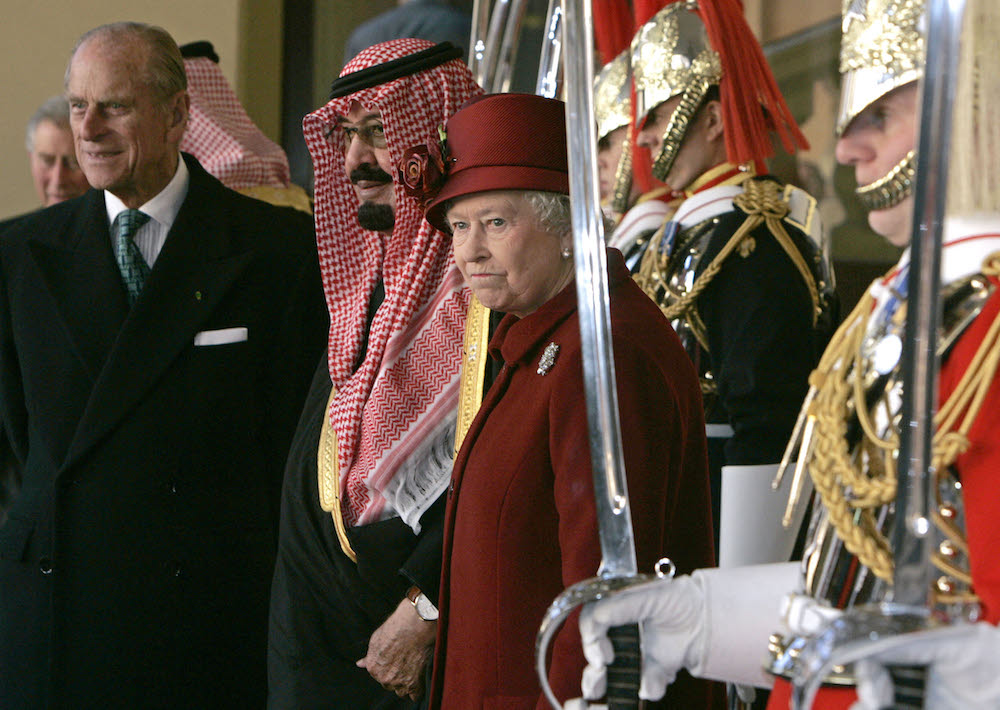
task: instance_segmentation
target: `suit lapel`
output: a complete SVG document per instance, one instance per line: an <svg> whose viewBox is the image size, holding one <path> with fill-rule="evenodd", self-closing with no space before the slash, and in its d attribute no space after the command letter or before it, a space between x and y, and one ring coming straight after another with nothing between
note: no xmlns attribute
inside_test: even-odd
<svg viewBox="0 0 1000 710"><path fill-rule="evenodd" d="M125 320L100 373L69 450L64 467L69 466L120 422L130 409L140 402L184 349L192 346L194 337L253 258L251 253L232 253L229 240L230 226L225 207L229 204L228 197L200 167L190 165L191 179L187 196L138 300Z"/></svg>
<svg viewBox="0 0 1000 710"><path fill-rule="evenodd" d="M119 271L113 257L107 215L102 192L93 190L85 197L78 217L64 234L42 235L30 243L29 248L45 287L56 302L58 315L76 354L80 358L92 380L96 380L126 316L128 307Z"/></svg>

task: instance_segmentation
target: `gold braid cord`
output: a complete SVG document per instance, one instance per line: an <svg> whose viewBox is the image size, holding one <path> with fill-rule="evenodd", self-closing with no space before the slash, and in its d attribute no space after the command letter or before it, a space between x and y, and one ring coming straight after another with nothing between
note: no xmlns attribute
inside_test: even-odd
<svg viewBox="0 0 1000 710"><path fill-rule="evenodd" d="M323 420L317 454L317 467L320 504L323 510L331 514L341 549L347 557L356 563L358 558L353 550L346 532L346 526L341 509L339 463L336 432L333 427L328 413L338 390L334 387L327 402L327 406L323 411Z"/></svg>
<svg viewBox="0 0 1000 710"><path fill-rule="evenodd" d="M733 199L734 205L747 214L747 218L694 283L689 291L675 303L661 308L669 321L684 317L694 308L696 300L722 268L724 262L761 223L765 223L771 233L792 261L808 288L813 305L813 324L820 312L820 300L815 280L800 252L784 228L783 221L789 211L789 207L778 184L770 180L749 180L744 183L744 191ZM647 266L644 258L643 269Z"/></svg>
<svg viewBox="0 0 1000 710"><path fill-rule="evenodd" d="M894 456L899 444L898 432L890 428L884 439L878 436L866 406L862 373L865 365L861 351L874 303L871 293L867 293L834 335L819 365L810 377L810 384L818 389L809 413L815 417L814 448L809 463L810 474L837 534L847 549L880 578L891 583L893 571L893 560L888 541L877 529L875 515L878 507L895 501L897 474ZM955 389L934 418L935 432L932 445L932 466L939 479L970 444L968 434L982 406L1000 362L1000 318L996 318ZM936 513L933 521L949 541L961 550L968 551L964 533L951 521ZM857 415L865 437L855 458L848 449L846 438L847 423L852 413ZM941 571L971 584L968 574L956 568L940 555L935 555L934 563ZM1000 252L990 256L983 265L983 274L990 276L1000 275ZM905 316L905 303L894 316L900 323ZM868 466L862 469L861 457L868 457Z"/></svg>

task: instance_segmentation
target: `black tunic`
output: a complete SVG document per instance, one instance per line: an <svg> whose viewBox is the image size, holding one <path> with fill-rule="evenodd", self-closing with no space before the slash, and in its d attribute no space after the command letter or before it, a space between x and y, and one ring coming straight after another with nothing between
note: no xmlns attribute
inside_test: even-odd
<svg viewBox="0 0 1000 710"><path fill-rule="evenodd" d="M432 505L421 518L421 533L417 536L399 517L347 530L359 564L350 560L341 549L331 515L319 506L317 452L331 387L325 354L316 372L289 455L282 497L279 545L272 589L268 652L269 708L295 710L347 708L410 709L420 705L383 689L356 661L365 656L370 636L395 609L411 585L416 585L436 603L440 576L444 496Z"/></svg>

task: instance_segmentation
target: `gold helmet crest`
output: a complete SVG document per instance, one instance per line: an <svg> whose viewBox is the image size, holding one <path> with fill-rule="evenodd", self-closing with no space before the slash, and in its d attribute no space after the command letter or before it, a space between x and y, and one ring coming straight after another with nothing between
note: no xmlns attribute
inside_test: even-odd
<svg viewBox="0 0 1000 710"><path fill-rule="evenodd" d="M925 45L922 23L924 0L843 0L843 33L840 61L842 80L841 101L837 124L837 133L841 135L847 126L864 108L891 91L921 78L923 74Z"/></svg>

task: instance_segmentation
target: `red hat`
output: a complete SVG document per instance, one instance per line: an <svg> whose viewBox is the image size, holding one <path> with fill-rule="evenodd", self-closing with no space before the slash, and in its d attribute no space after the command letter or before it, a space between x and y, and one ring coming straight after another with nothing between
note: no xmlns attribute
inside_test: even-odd
<svg viewBox="0 0 1000 710"><path fill-rule="evenodd" d="M535 190L569 194L565 113L565 104L561 101L530 94L507 94L488 95L471 100L450 118L446 127L446 139L442 149L443 183L435 196L432 186L423 190L424 199L429 198L425 210L426 219L435 227L446 231L444 206L447 201L470 194L496 190ZM401 165L402 183L413 187L412 177L421 175L426 163L414 164L413 159L421 160L419 147L408 152ZM419 190L408 190L408 194L416 194Z"/></svg>

